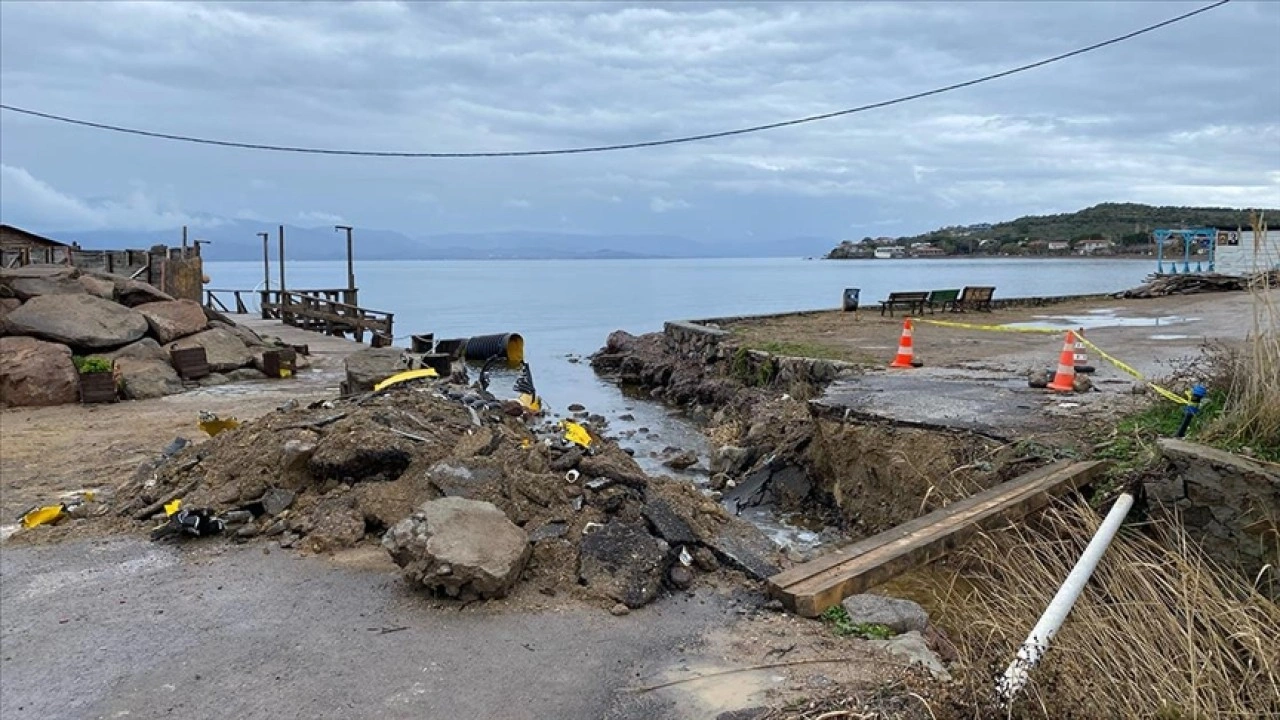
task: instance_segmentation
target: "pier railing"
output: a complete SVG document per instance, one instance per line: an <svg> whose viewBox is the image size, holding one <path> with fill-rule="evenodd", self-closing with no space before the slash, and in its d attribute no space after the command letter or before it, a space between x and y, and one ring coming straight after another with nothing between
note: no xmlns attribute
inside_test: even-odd
<svg viewBox="0 0 1280 720"><path fill-rule="evenodd" d="M277 319L289 325L312 331L340 337L350 336L358 342L363 342L366 333L370 334L370 344L374 347L390 346L393 338L393 313L357 306L358 290L350 288L333 289L309 289L296 291L207 289L205 293L205 306L221 312L246 314L250 312L244 297L258 295L260 316L264 319Z"/></svg>

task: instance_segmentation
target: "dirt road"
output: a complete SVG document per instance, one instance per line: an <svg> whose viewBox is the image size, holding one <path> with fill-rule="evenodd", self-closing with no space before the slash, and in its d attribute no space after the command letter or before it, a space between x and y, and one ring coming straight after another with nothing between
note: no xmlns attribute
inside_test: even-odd
<svg viewBox="0 0 1280 720"><path fill-rule="evenodd" d="M360 548L328 558L307 557L257 544L236 546L217 541L174 547L117 537L104 541L7 548L0 558L0 715L7 719L209 717L260 718L484 718L488 720L560 718L664 719L711 718L726 710L751 707L833 686L872 687L898 672L859 640L835 637L821 624L754 609L762 599L744 592L704 588L671 596L623 617L572 604L525 611L505 600L458 609L408 588L380 548ZM812 664L742 673L640 693L635 688L779 659L785 659L860 656L864 662Z"/></svg>

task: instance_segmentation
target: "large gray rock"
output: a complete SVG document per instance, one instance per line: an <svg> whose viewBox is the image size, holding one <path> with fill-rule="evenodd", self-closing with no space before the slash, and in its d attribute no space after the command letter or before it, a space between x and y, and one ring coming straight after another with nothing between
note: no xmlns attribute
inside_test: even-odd
<svg viewBox="0 0 1280 720"><path fill-rule="evenodd" d="M82 293L71 295L42 295L29 300L6 317L6 327L12 334L34 336L80 348L94 349L118 347L139 340L148 330L147 320L139 313L116 303L88 294Z"/></svg>
<svg viewBox="0 0 1280 720"><path fill-rule="evenodd" d="M226 322L222 320L215 319L209 321L209 327L214 328L223 328L235 334L248 346L252 348L266 347L268 343L263 338L250 328L231 322ZM206 311L206 318L208 314Z"/></svg>
<svg viewBox="0 0 1280 720"><path fill-rule="evenodd" d="M638 608L653 600L660 590L667 564L668 547L648 533L643 526L614 521L586 535L581 542L579 554L579 577L591 589L631 608Z"/></svg>
<svg viewBox="0 0 1280 720"><path fill-rule="evenodd" d="M79 270L73 267L41 265L33 265L11 269L0 269L0 287L6 288L5 294L24 300L39 296L56 295L85 294L86 289L78 280L81 274Z"/></svg>
<svg viewBox="0 0 1280 720"><path fill-rule="evenodd" d="M870 594L858 594L845 599L842 604L851 621L857 624L874 624L887 626L898 634L914 631L924 632L928 624L928 613L918 604L909 600Z"/></svg>
<svg viewBox="0 0 1280 720"><path fill-rule="evenodd" d="M5 319L10 312L17 309L21 305L21 301L15 298L4 297L6 298L0 298L0 335L10 334L5 329Z"/></svg>
<svg viewBox="0 0 1280 720"><path fill-rule="evenodd" d="M78 281L85 291L92 295L109 300L115 300L115 285L112 279L99 276L93 274L83 273L79 276Z"/></svg>
<svg viewBox="0 0 1280 720"><path fill-rule="evenodd" d="M101 356L114 361L124 357L132 358L162 361L168 363L170 357L168 352L153 339L149 337L145 337L137 341L112 352L100 354Z"/></svg>
<svg viewBox="0 0 1280 720"><path fill-rule="evenodd" d="M115 371L125 398L135 400L150 399L179 393L183 391L184 387L178 375L170 363L164 360L126 356L115 359Z"/></svg>
<svg viewBox="0 0 1280 720"><path fill-rule="evenodd" d="M175 298L147 283L116 276L112 276L115 287L115 297L116 301L129 307L160 301L171 301Z"/></svg>
<svg viewBox="0 0 1280 720"><path fill-rule="evenodd" d="M181 339L167 345L170 350L203 347L206 353L206 358L212 372L225 372L250 365L253 359L251 351L236 334L221 328L213 328Z"/></svg>
<svg viewBox="0 0 1280 720"><path fill-rule="evenodd" d="M526 532L515 525L492 503L450 497L427 502L414 514L396 524L384 535L382 543L410 582L463 599L503 597L517 580L532 552Z"/></svg>
<svg viewBox="0 0 1280 720"><path fill-rule="evenodd" d="M370 348L358 351L345 358L346 380L349 393L370 392L377 383L405 369L404 355L405 351L401 348L387 347L389 348Z"/></svg>
<svg viewBox="0 0 1280 720"><path fill-rule="evenodd" d="M921 633L914 630L886 640L877 640L867 641L867 644L885 650L891 654L905 659L908 665L920 664L936 678L943 681L950 681L951 677L941 659L929 646L927 641Z"/></svg>
<svg viewBox="0 0 1280 720"><path fill-rule="evenodd" d="M208 324L203 308L196 301L182 300L152 302L136 306L136 310L146 318L152 333L160 343L168 343L183 337L205 330Z"/></svg>
<svg viewBox="0 0 1280 720"><path fill-rule="evenodd" d="M12 406L41 406L77 402L79 397L79 377L72 361L72 354L66 346L27 337L2 337L0 341L0 403Z"/></svg>

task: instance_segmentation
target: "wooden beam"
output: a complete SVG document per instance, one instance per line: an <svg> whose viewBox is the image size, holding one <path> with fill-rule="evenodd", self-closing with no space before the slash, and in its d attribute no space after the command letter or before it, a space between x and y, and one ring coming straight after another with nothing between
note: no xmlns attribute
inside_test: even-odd
<svg viewBox="0 0 1280 720"><path fill-rule="evenodd" d="M852 544L810 562L796 566L769 579L769 591L791 611L806 617L814 617L851 595L863 592L909 569L939 559L972 534L1041 509L1056 498L1089 483L1101 475L1108 465L1101 461L1074 463L1061 461L1001 484L867 539Z"/></svg>

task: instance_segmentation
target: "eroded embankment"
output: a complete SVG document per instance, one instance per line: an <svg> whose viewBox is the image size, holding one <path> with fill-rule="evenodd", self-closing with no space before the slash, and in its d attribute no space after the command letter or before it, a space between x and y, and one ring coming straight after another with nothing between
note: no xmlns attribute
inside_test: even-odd
<svg viewBox="0 0 1280 720"><path fill-rule="evenodd" d="M786 513L798 511L859 536L882 531L1051 460L1054 451L1027 443L1016 443L971 431L901 422L860 413L855 418L812 401L828 382L861 374L857 365L831 360L783 357L737 346L730 335L711 327L669 323L665 331L636 337L623 332L612 333L605 348L591 359L596 371L656 398L687 409L703 422L712 443L710 488L719 492L730 509L767 503Z"/></svg>

